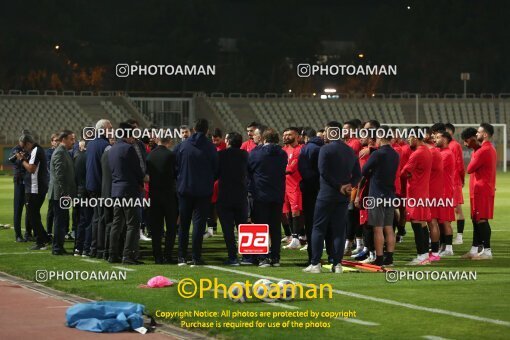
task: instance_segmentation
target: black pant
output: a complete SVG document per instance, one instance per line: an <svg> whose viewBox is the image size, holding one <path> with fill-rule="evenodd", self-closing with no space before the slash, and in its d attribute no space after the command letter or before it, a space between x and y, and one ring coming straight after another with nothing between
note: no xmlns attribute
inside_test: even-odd
<svg viewBox="0 0 510 340"><path fill-rule="evenodd" d="M302 192L302 198L303 210L305 225L305 232L307 240L307 244L308 260L310 263L312 255L312 250L313 246L311 241L312 239L312 234L314 214L315 208L319 187L316 185L311 184L307 184L303 181L299 184Z"/></svg>
<svg viewBox="0 0 510 340"><path fill-rule="evenodd" d="M34 230L34 234L36 235L36 242L38 245L42 245L48 242L48 236L42 224L40 210L44 202L46 193L34 194L26 193L25 197L26 199L26 210L30 223Z"/></svg>
<svg viewBox="0 0 510 340"><path fill-rule="evenodd" d="M75 249L81 252L90 252L91 234L91 227L93 212L93 208L89 207L81 206L83 207L75 207L72 209L76 209L79 214L79 221L75 238Z"/></svg>
<svg viewBox="0 0 510 340"><path fill-rule="evenodd" d="M50 199L50 202L53 201L52 205L54 214L54 227L53 248L53 252L60 252L64 249L65 235L69 225L69 210L61 208L58 200L54 200Z"/></svg>
<svg viewBox="0 0 510 340"><path fill-rule="evenodd" d="M314 216L314 222L312 234L313 251L311 264L316 265L320 262L322 256L324 240L326 235L330 234L333 240L333 251L331 255L333 262L333 266L341 262L343 255L345 243L347 210L348 202L329 201L317 200Z"/></svg>
<svg viewBox="0 0 510 340"><path fill-rule="evenodd" d="M112 226L113 218L113 208L111 207L103 207L104 218L103 220L105 227L105 233L104 231L105 237L105 245L104 249L105 253L108 253L110 246L110 235Z"/></svg>
<svg viewBox="0 0 510 340"><path fill-rule="evenodd" d="M93 207L93 214L91 226L91 242L90 251L93 256L99 251L104 251L105 230L104 223L104 217L103 208L99 206L95 206L97 207ZM97 193L93 192L89 192L89 197L97 198L101 196Z"/></svg>
<svg viewBox="0 0 510 340"><path fill-rule="evenodd" d="M207 226L208 228L212 228L215 231L217 231L217 223L218 217L217 212L216 203L210 203L209 215L207 221Z"/></svg>
<svg viewBox="0 0 510 340"><path fill-rule="evenodd" d="M252 222L258 224L269 224L269 230L271 243L270 252L271 252L270 256L273 261L279 262L280 258L281 234L281 227L280 225L283 202L279 203L273 202L263 202L255 200L254 199L252 217ZM262 258L267 258L267 255L263 255Z"/></svg>
<svg viewBox="0 0 510 340"><path fill-rule="evenodd" d="M179 241L179 258L183 258L186 259L189 242L189 234L191 219L193 218L192 251L192 258L195 260L201 260L203 237L205 230L210 204L211 196L203 197L198 197L183 195L179 195L179 210L180 218Z"/></svg>
<svg viewBox="0 0 510 340"><path fill-rule="evenodd" d="M165 244L164 255L169 261L171 258L172 252L175 242L177 230L177 203L175 199L170 198L174 194L170 194L164 198L157 198L151 197L151 204L148 210L149 223L152 233L152 241L153 255L155 259L161 259L163 255L162 250L162 240L163 232L165 235ZM165 222L166 224L166 230L165 227Z"/></svg>
<svg viewBox="0 0 510 340"><path fill-rule="evenodd" d="M239 205L225 205L221 204L221 202L216 205L217 213L221 224L222 230L228 253L228 257L232 260L237 258L237 250L235 237L235 233L234 229L240 224L246 224L248 219L248 206L247 201L239 202Z"/></svg>
<svg viewBox="0 0 510 340"><path fill-rule="evenodd" d="M47 224L46 225L46 230L48 234L52 234L53 232L53 226L55 217L54 210L54 201L53 199L49 199L48 204L47 216L46 220ZM56 203L59 204L59 202Z"/></svg>
<svg viewBox="0 0 510 340"><path fill-rule="evenodd" d="M110 257L119 257L119 244L121 235L125 229L126 234L124 244L123 257L127 258L134 259L138 248L140 224L139 219L139 214L136 207L113 207L113 220L110 235L110 248L109 253Z"/></svg>
<svg viewBox="0 0 510 340"><path fill-rule="evenodd" d="M21 222L23 210L23 206L25 205L25 186L23 182L19 183L14 182L14 222L15 238L22 238L21 226ZM26 212L25 219L25 230L26 234L31 234L32 232L29 222L28 215Z"/></svg>

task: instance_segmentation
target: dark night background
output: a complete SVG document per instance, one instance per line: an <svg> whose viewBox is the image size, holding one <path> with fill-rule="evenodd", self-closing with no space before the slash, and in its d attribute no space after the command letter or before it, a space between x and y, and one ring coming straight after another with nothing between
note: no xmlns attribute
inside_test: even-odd
<svg viewBox="0 0 510 340"><path fill-rule="evenodd" d="M210 1L127 1L36 0L3 2L0 15L0 89L108 90L238 92L313 92L332 85L342 92L379 93L402 92L462 92L461 72L472 73L467 92L510 92L510 37L508 1L286 1L252 1L232 0ZM322 60L329 64L396 64L399 68L397 77L356 77L298 78L294 67L301 62L315 63ZM216 64L216 76L202 77L144 77L117 78L114 71L117 63L136 63L147 64Z"/></svg>

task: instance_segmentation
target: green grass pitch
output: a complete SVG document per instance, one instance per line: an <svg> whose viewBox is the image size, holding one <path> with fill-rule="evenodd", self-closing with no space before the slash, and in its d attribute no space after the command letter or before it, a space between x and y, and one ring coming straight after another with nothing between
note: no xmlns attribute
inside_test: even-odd
<svg viewBox="0 0 510 340"><path fill-rule="evenodd" d="M280 311L356 311L357 317L346 321L342 319L320 320L329 322L330 328L272 328L266 327L245 329L217 328L193 330L224 338L249 339L296 339L317 337L324 338L374 338L403 339L429 337L440 337L450 339L474 339L478 338L505 339L510 333L510 209L510 173L497 175L497 187L495 207L495 219L491 222L494 259L490 261L472 261L460 259L460 255L469 250L472 234L471 222L466 219L465 242L460 246L454 246L455 256L423 268L411 268L403 266L414 254L414 243L410 226L404 242L396 245L396 270L477 271L477 281L406 281L387 283L383 273L306 274L301 271L306 254L299 251L282 250L282 267L261 269L254 267L226 267L222 265L226 252L223 239L220 234L204 241L204 259L210 267L184 268L173 265L153 265L149 244L142 244L146 265L131 267L134 271L127 272L127 281L48 281L46 286L92 299L130 301L144 304L148 312L153 314L157 311L219 311L223 310L267 312ZM163 289L143 289L136 287L156 275L162 275L178 280L185 278L216 278L224 284L248 280L253 282L260 277L284 278L305 283L330 283L335 290L332 299L302 300L273 304L252 301L242 304L225 299L214 299L212 293L206 293L203 299L196 298L184 299L178 295L176 286ZM28 243L14 243L14 229L0 230L0 271L34 281L36 270L112 270L111 265L103 261L92 263L79 258L67 256L52 256L48 250L38 254L28 254ZM1 175L0 180L0 224L12 224L13 183L11 176ZM266 318L262 322L274 322L290 320L306 322L310 319ZM212 321L253 321L249 319L217 318ZM159 319L180 326L180 319ZM185 321L211 321L203 318L191 317ZM469 215L469 205L464 205L464 214ZM42 208L43 222L46 214L46 203ZM66 242L67 251L72 251L72 243Z"/></svg>

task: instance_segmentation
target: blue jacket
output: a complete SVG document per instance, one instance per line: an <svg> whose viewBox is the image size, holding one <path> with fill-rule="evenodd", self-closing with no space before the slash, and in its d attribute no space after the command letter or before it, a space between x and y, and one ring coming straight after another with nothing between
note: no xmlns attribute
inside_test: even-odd
<svg viewBox="0 0 510 340"><path fill-rule="evenodd" d="M340 186L350 183L353 187L357 185L361 177L359 161L354 152L350 147L341 140L337 140L325 145L320 149L318 163L320 178L320 187L318 199L331 201L348 202L351 198L340 193Z"/></svg>
<svg viewBox="0 0 510 340"><path fill-rule="evenodd" d="M319 188L319 179L320 177L318 167L318 160L320 148L324 145L322 138L318 137L312 137L302 148L298 160L298 168L302 178L302 182L306 187L310 187Z"/></svg>
<svg viewBox="0 0 510 340"><path fill-rule="evenodd" d="M54 151L56 150L53 148L49 148L47 149L46 150L46 156L47 166L48 172L50 169L51 159Z"/></svg>
<svg viewBox="0 0 510 340"><path fill-rule="evenodd" d="M383 197L394 198L396 190L395 185L395 180L396 174L399 164L399 154L389 145L383 145L378 149L371 153L369 158L362 170L362 175L367 178L370 178L369 196L374 197Z"/></svg>
<svg viewBox="0 0 510 340"><path fill-rule="evenodd" d="M251 190L254 200L260 201L266 203L279 203L283 204L285 189L285 174L287 163L287 155L278 144L268 144L257 147L250 152L248 162L248 170L250 178L250 184Z"/></svg>
<svg viewBox="0 0 510 340"><path fill-rule="evenodd" d="M95 139L91 141L87 144L87 148L86 153L87 153L86 166L86 189L91 192L101 193L102 178L101 165L101 159L102 155L106 148L110 146L109 142L107 138L103 136Z"/></svg>
<svg viewBox="0 0 510 340"><path fill-rule="evenodd" d="M178 148L174 149L176 153L177 167L177 192L181 195L200 197L212 196L213 190L214 182L217 177L218 169L218 157L216 149L210 140L203 133L199 132L192 135L192 136L180 144Z"/></svg>
<svg viewBox="0 0 510 340"><path fill-rule="evenodd" d="M108 152L108 160L112 175L111 196L115 198L117 197L140 198L140 190L143 185L144 174L141 169L139 159L133 145L126 143L122 138L114 144Z"/></svg>

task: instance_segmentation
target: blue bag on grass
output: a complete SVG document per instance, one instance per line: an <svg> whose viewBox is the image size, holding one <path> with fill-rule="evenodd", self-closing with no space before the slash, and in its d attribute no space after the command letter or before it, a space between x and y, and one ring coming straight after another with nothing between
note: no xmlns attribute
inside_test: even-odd
<svg viewBox="0 0 510 340"><path fill-rule="evenodd" d="M128 302L104 301L99 302L81 303L74 305L67 309L66 316L67 326L81 330L95 332L119 332L127 330L133 330L143 326L143 320L144 306L140 304Z"/></svg>

